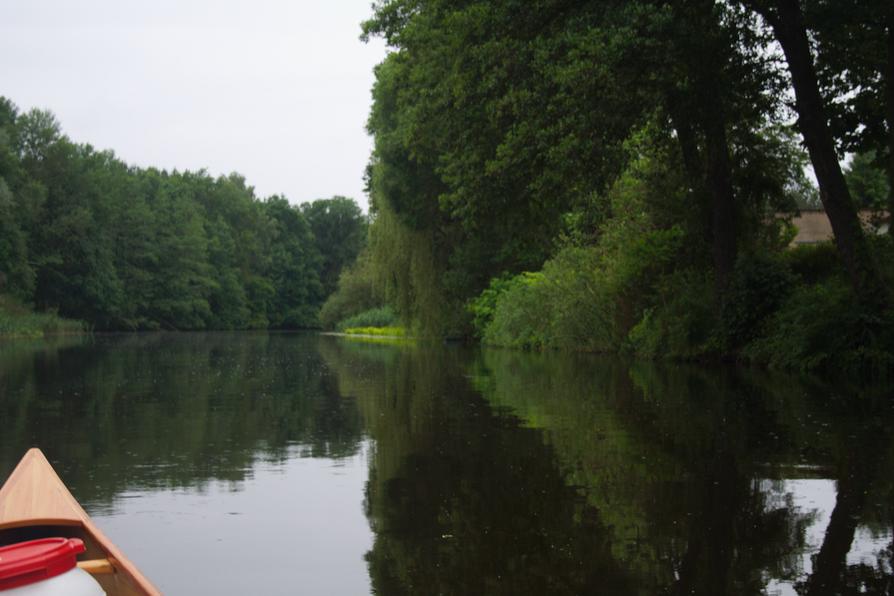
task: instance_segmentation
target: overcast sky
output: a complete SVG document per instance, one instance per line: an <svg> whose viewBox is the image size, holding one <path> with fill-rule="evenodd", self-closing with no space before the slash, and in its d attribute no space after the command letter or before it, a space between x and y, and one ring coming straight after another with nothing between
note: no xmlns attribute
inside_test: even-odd
<svg viewBox="0 0 894 596"><path fill-rule="evenodd" d="M36 106L54 111L71 140L112 150L127 163L170 169L206 169L213 175L240 172L262 197L282 193L294 204L339 194L353 197L366 209L362 177L372 144L364 127L369 109L373 67L385 57L383 41L359 42L360 22L371 15L370 0L20 0L0 0L0 94L11 99L24 111Z"/></svg>

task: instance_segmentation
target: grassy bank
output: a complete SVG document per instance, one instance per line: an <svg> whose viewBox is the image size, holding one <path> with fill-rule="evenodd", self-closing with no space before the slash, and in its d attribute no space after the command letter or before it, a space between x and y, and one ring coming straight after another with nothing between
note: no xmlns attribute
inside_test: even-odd
<svg viewBox="0 0 894 596"><path fill-rule="evenodd" d="M382 327L370 327L355 327L345 328L342 332L349 335L362 335L388 337L406 337L406 328L394 326Z"/></svg>
<svg viewBox="0 0 894 596"><path fill-rule="evenodd" d="M345 329L335 332L328 332L326 334L339 336L352 342L363 343L395 345L405 345L414 342L414 338L407 335L407 330L402 327L358 327Z"/></svg>
<svg viewBox="0 0 894 596"><path fill-rule="evenodd" d="M36 313L9 296L0 296L0 337L7 337L37 338L55 335L62 335L81 334L89 331L89 327L84 322L65 319L53 313Z"/></svg>

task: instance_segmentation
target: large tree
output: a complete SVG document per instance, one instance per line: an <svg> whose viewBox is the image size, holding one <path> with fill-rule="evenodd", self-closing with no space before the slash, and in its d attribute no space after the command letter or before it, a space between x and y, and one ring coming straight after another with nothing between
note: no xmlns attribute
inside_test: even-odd
<svg viewBox="0 0 894 596"><path fill-rule="evenodd" d="M366 241L367 227L366 217L353 199L341 196L335 196L327 199L321 199L301 205L301 212L309 225L319 252L322 257L322 270L320 275L324 294L328 295L335 291L341 271L356 260Z"/></svg>
<svg viewBox="0 0 894 596"><path fill-rule="evenodd" d="M821 200L832 226L839 255L855 293L866 303L874 307L887 301L886 293L869 250L856 209L845 180L836 150L835 140L830 125L826 99L822 95L805 19L798 0L745 0L746 4L762 16L770 26L785 55L795 96L795 105L798 115L798 125L807 147L819 186Z"/></svg>
<svg viewBox="0 0 894 596"><path fill-rule="evenodd" d="M311 225L299 209L290 205L284 197L275 196L267 199L264 204L264 211L272 226L272 234L270 240L270 263L266 277L273 283L274 292L271 325L277 328L290 328L313 327L317 325L317 311L325 297L321 275L324 264L324 259L315 241Z"/></svg>
<svg viewBox="0 0 894 596"><path fill-rule="evenodd" d="M859 153L873 153L888 175L887 209L892 212L894 207L894 4L885 0L812 0L805 3L805 22L814 42L818 75L822 93L827 98L832 130L841 150Z"/></svg>

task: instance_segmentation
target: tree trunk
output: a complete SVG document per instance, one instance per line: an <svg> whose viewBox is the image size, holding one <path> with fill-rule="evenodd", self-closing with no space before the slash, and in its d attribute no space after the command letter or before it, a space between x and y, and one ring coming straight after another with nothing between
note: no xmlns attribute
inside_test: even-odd
<svg viewBox="0 0 894 596"><path fill-rule="evenodd" d="M831 515L820 550L813 562L813 571L806 583L808 596L840 593L844 572L847 566L846 557L851 548L853 540L865 499L864 491L868 489L868 484L861 481L855 485L843 478L838 481L838 493L836 497L836 504Z"/></svg>
<svg viewBox="0 0 894 596"><path fill-rule="evenodd" d="M708 245L712 240L712 227L713 223L707 199L703 161L695 131L691 121L686 114L685 109L681 109L678 99L669 96L667 100L672 125L676 133L678 145L679 145L691 197L697 203L698 223L698 232Z"/></svg>
<svg viewBox="0 0 894 596"><path fill-rule="evenodd" d="M730 279L735 262L737 249L736 208L732 183L732 174L725 125L718 106L714 106L703 113L703 125L706 141L707 173L707 186L711 195L712 209L712 247L717 289L721 301Z"/></svg>
<svg viewBox="0 0 894 596"><path fill-rule="evenodd" d="M860 523L870 489L880 478L882 458L890 446L890 437L883 426L873 426L861 429L867 437L861 437L860 448L847 451L842 460L838 462L836 503L831 515L820 550L813 561L813 571L805 583L806 596L823 596L827 594L842 594L845 590L844 582L847 565L847 555L851 550L856 530Z"/></svg>
<svg viewBox="0 0 894 596"><path fill-rule="evenodd" d="M699 0L692 3L684 3L678 14L702 31L701 40L694 42L682 42L682 50L687 57L687 73L691 78L695 101L691 105L690 116L703 134L704 186L710 201L710 223L712 252L718 306L722 306L735 263L737 248L737 215L731 162L727 136L727 98L720 86L728 60L728 43L721 32L714 0Z"/></svg>
<svg viewBox="0 0 894 596"><path fill-rule="evenodd" d="M706 210L711 214L706 221L706 239L711 243L717 290L720 299L727 286L736 259L736 228L735 205L730 159L724 123L717 109L710 109L701 115L700 128L705 132L705 153L699 151L696 135L689 120L679 109L671 116L690 186L694 196L707 195L711 200Z"/></svg>
<svg viewBox="0 0 894 596"><path fill-rule="evenodd" d="M819 186L821 200L831 224L839 255L852 287L862 302L875 306L882 306L888 301L877 271L872 260L859 218L842 173L826 114L802 14L797 0L777 0L770 2L748 2L772 27L786 57L795 93L799 127L805 141Z"/></svg>
<svg viewBox="0 0 894 596"><path fill-rule="evenodd" d="M672 41L670 52L675 69L683 68L665 90L664 102L674 126L692 193L699 201L704 237L711 247L715 281L716 305L721 310L735 263L737 248L737 214L731 162L727 136L728 96L721 87L730 58L729 43L720 25L720 17L715 0L694 0L670 4L673 21L666 32ZM691 34L680 35L681 31Z"/></svg>

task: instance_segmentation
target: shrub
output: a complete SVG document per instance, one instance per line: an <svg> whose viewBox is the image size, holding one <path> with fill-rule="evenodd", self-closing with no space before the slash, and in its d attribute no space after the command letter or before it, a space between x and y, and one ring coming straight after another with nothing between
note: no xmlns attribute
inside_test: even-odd
<svg viewBox="0 0 894 596"><path fill-rule="evenodd" d="M713 308L713 277L697 270L681 270L663 277L657 284L653 305L645 309L642 317L628 334L626 348L638 355L651 358L665 357L670 358L697 358L716 351L716 319Z"/></svg>
<svg viewBox="0 0 894 596"><path fill-rule="evenodd" d="M581 349L596 349L595 345L604 346L604 341L594 342L594 331L606 330L604 323L612 317L606 314L605 300L597 297L599 287L597 280L599 253L593 248L567 247L545 264L542 272L532 273L528 272L512 277L503 277L492 280L490 287L470 304L469 309L475 317L475 325L485 344L524 347L569 347Z"/></svg>
<svg viewBox="0 0 894 596"><path fill-rule="evenodd" d="M514 277L508 274L491 279L489 286L477 297L469 301L466 308L472 316L472 323L475 336L479 339L483 337L486 329L493 319L499 297L513 286Z"/></svg>
<svg viewBox="0 0 894 596"><path fill-rule="evenodd" d="M627 175L611 192L613 217L603 225L599 242L593 247L565 246L536 273L525 273L510 279L498 278L471 304L472 311L484 326L483 337L486 344L522 347L563 347L593 351L614 351L622 347L630 330L639 320L652 299L656 283L675 266L677 257L685 242L684 232L677 226L656 230L643 204L642 181Z"/></svg>
<svg viewBox="0 0 894 596"><path fill-rule="evenodd" d="M328 297L321 309L319 315L320 322L324 328L330 329L335 328L337 322L380 305L375 296L373 289L373 278L368 259L365 255L361 255L355 264L343 270L339 277L336 291Z"/></svg>
<svg viewBox="0 0 894 596"><path fill-rule="evenodd" d="M796 246L782 253L782 259L793 273L807 283L816 283L838 273L840 269L840 263L834 243L829 242Z"/></svg>
<svg viewBox="0 0 894 596"><path fill-rule="evenodd" d="M11 297L0 295L0 336L25 337L40 337L48 335L73 334L85 333L89 331L89 327L81 321L65 319L52 312L44 313L35 313Z"/></svg>
<svg viewBox="0 0 894 596"><path fill-rule="evenodd" d="M870 246L879 269L883 282L890 291L894 290L894 237L889 234L883 235L869 236Z"/></svg>
<svg viewBox="0 0 894 596"><path fill-rule="evenodd" d="M625 343L628 333L651 303L655 286L672 264L682 240L682 234L676 227L666 230L641 230L624 234L619 229L609 244L586 248L572 246L564 248L537 273L525 273L509 279L494 280L489 288L471 304L479 323L487 320L482 336L486 344L532 348L541 347L561 347L592 351L612 351L620 349Z"/></svg>
<svg viewBox="0 0 894 596"><path fill-rule="evenodd" d="M722 341L725 348L734 350L754 338L766 318L776 311L796 283L796 279L782 259L771 255L758 253L740 256L736 263L724 301L721 314L721 325Z"/></svg>
<svg viewBox="0 0 894 596"><path fill-rule="evenodd" d="M888 370L894 362L890 349L894 342L894 318L891 314L879 315L867 312L860 307L848 285L841 277L836 276L819 283L797 287L788 297L777 312L766 321L759 336L744 347L742 354L753 361L767 364L772 367L798 369L805 371L828 369L853 372Z"/></svg>
<svg viewBox="0 0 894 596"><path fill-rule="evenodd" d="M543 347L546 343L547 331L549 324L551 303L545 298L544 285L544 277L542 273L524 272L508 280L508 287L496 299L493 317L485 329L483 339L486 344L527 348Z"/></svg>
<svg viewBox="0 0 894 596"><path fill-rule="evenodd" d="M552 306L549 312L549 341L551 346L592 351L606 351L616 348L615 325L617 318L617 304L605 279L605 271L600 266L602 253L596 248L585 248L567 247L544 265L543 273L548 283L544 286L544 299L549 301Z"/></svg>
<svg viewBox="0 0 894 596"><path fill-rule="evenodd" d="M389 306L370 309L347 318L339 322L335 327L341 331L350 328L381 327L390 327L395 325L399 321L393 310Z"/></svg>

